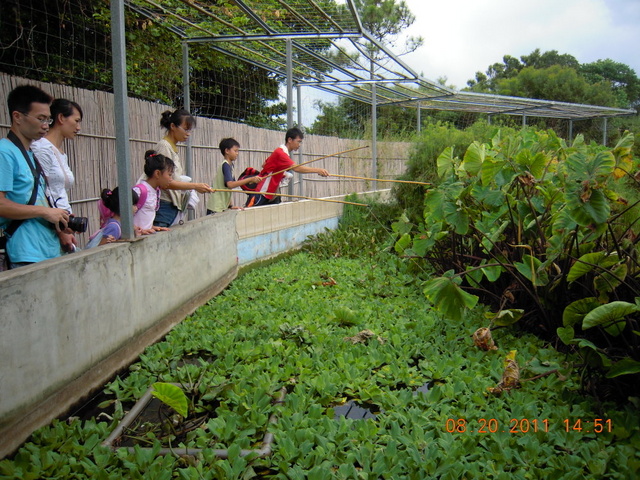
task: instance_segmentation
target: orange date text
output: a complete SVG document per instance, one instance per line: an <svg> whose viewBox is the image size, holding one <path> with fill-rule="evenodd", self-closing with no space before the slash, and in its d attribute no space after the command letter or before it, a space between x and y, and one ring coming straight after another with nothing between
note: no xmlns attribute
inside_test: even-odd
<svg viewBox="0 0 640 480"><path fill-rule="evenodd" d="M549 432L549 419L522 419L512 418L508 423L503 423L494 418L481 418L474 420L468 420L461 418L448 418L445 423L445 430L449 433L499 433L497 432L505 433L522 434L526 433Z"/></svg>

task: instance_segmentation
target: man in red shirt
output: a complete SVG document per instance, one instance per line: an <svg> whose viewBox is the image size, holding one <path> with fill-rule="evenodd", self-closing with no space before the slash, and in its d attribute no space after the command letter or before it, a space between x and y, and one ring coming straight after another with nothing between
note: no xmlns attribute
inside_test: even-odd
<svg viewBox="0 0 640 480"><path fill-rule="evenodd" d="M287 131L285 137L285 144L277 148L265 161L259 176L268 177L258 184L255 191L260 193L250 196L246 207L274 204L280 203L282 197L271 195L276 192L289 169L299 173L316 173L321 176L325 177L329 176L329 172L321 168L314 168L303 165L294 166L295 162L290 157L290 152L298 150L302 142L304 136L302 132L299 128L295 127ZM277 175L267 176L278 171Z"/></svg>

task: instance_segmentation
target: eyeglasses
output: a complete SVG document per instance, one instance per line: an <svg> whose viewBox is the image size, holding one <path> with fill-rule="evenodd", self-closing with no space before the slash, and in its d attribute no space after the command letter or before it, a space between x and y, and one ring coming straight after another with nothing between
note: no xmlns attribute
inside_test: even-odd
<svg viewBox="0 0 640 480"><path fill-rule="evenodd" d="M54 121L55 120L51 117L35 117L26 113L22 112L21 112L24 116L36 119L39 122L43 125L47 125L51 126Z"/></svg>
<svg viewBox="0 0 640 480"><path fill-rule="evenodd" d="M178 125L178 128L182 129L184 132L188 133L192 133L193 129L194 128L190 128L186 129L180 125Z"/></svg>

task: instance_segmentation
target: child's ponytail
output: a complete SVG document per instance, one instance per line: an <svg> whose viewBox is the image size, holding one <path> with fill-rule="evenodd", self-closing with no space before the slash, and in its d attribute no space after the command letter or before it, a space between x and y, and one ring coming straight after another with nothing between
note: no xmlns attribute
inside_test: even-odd
<svg viewBox="0 0 640 480"><path fill-rule="evenodd" d="M120 215L119 190L117 186L113 191L109 189L102 190L100 199L98 202L98 208L100 215L100 224L102 228L107 221L115 215ZM132 190L132 205L136 205L138 203L139 197L138 193L134 190Z"/></svg>
<svg viewBox="0 0 640 480"><path fill-rule="evenodd" d="M169 158L161 154L154 150L147 150L144 155L145 159L144 172L147 177L151 178L156 170L159 170L163 172L168 169L172 171L175 167L175 163Z"/></svg>

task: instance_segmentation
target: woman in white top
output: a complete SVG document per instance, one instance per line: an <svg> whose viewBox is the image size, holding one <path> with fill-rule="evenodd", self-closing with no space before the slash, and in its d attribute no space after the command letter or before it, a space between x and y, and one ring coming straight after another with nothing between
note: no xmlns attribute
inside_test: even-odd
<svg viewBox="0 0 640 480"><path fill-rule="evenodd" d="M182 181L181 177L184 173L178 153L177 143L187 141L196 122L195 118L187 111L181 108L174 111L164 111L159 124L166 129L166 136L156 145L155 150L173 161L175 165L173 173L173 179L167 188L161 191L160 203L153 226L164 227L171 226L180 212L184 212L185 206L184 199L185 191L194 190L200 193L209 193L213 191L207 183L194 183Z"/></svg>
<svg viewBox="0 0 640 480"><path fill-rule="evenodd" d="M51 200L56 208L61 208L72 214L72 208L69 201L68 190L74 185L74 176L69 166L67 155L64 151L64 140L74 138L80 130L83 114L81 107L75 102L65 99L55 99L50 108L53 122L46 136L32 143L31 148L42 167L43 171L47 178ZM61 235L61 242L66 251L73 251L76 244L75 238L71 230Z"/></svg>

